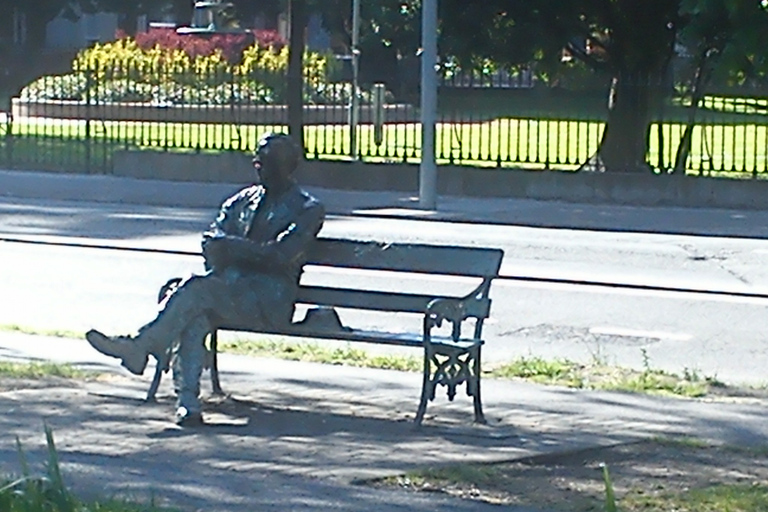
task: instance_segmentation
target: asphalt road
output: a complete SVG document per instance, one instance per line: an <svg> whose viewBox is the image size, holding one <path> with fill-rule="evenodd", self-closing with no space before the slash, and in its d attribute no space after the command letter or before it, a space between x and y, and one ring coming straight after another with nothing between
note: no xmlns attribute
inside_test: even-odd
<svg viewBox="0 0 768 512"><path fill-rule="evenodd" d="M506 251L502 274L508 277L494 283L492 319L487 325L486 361L502 361L521 356L564 357L587 362L594 360L642 368L646 365L677 372L689 371L735 383L763 384L768 356L761 327L768 288L768 278L762 262L768 250L768 241L761 238L710 236L664 233L661 224L655 233L538 227L497 222L459 222L457 212L448 220L419 220L413 211L405 219L385 209L364 212L333 207L322 233L327 235L501 247ZM0 282L13 300L0 311L0 324L81 331L94 327L113 332L131 331L153 316L155 291L168 277L201 270L201 260L192 256L5 242L0 245ZM200 234L215 213L214 208L192 208L46 199L7 198L0 200L0 238L165 250L198 251ZM461 291L468 283L409 279L398 280L394 286ZM689 214L750 218L753 212L693 211ZM591 214L598 217L627 215L624 207L600 207ZM371 316L348 318L349 325L374 325L382 319ZM400 328L419 327L419 318L402 318ZM309 269L307 279L338 279L338 275L314 273ZM371 277L355 278L362 286L379 286ZM516 277L540 279L523 282Z"/></svg>

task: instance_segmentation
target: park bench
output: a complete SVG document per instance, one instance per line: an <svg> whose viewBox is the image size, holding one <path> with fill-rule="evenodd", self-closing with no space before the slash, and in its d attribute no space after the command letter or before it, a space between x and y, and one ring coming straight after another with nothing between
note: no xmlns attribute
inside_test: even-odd
<svg viewBox="0 0 768 512"><path fill-rule="evenodd" d="M434 400L437 386L446 386L449 400L453 400L460 385L465 384L467 394L473 398L475 421L484 423L480 389L482 332L484 322L489 316L491 303L489 292L493 280L498 274L503 255L500 249L320 238L311 250L298 295L297 307L308 308L304 319L276 330L254 331L269 335L336 340L415 347L423 349L424 360L421 396L415 419L416 425L422 422L428 401ZM418 314L419 325L410 332L396 332L351 328L341 324L336 310L360 310L385 314ZM419 276L445 276L456 281L450 294L433 292L442 283L433 278L418 282L414 291L392 290L401 279ZM210 374L214 393L221 393L217 360L217 330L210 334ZM314 267L333 269L332 280L339 285L306 284L307 277ZM375 289L354 288L350 283L365 282L366 276L375 280L376 276L385 286ZM162 374L168 368L159 365L146 399L153 400ZM219 330L241 330L219 326ZM463 288L459 294L452 294L458 287Z"/></svg>

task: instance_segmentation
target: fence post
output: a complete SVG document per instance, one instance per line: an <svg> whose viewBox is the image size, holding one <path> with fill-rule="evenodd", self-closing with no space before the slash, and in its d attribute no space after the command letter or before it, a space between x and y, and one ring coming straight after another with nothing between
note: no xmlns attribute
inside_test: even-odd
<svg viewBox="0 0 768 512"><path fill-rule="evenodd" d="M12 169L13 167L13 148L14 144L13 129L13 108L11 103L5 119L5 150L6 154L5 157L8 167Z"/></svg>
<svg viewBox="0 0 768 512"><path fill-rule="evenodd" d="M92 98L93 76L93 71L91 66L87 66L85 72L86 83L85 106L85 158L86 174L91 174L91 106Z"/></svg>

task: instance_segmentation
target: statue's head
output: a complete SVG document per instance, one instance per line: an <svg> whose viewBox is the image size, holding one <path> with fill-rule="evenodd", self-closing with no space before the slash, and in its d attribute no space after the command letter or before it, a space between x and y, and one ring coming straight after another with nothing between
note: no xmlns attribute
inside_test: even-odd
<svg viewBox="0 0 768 512"><path fill-rule="evenodd" d="M301 156L301 150L289 135L280 133L272 133L261 138L258 144L253 161L254 166L258 171L262 181L266 186L289 180L297 167Z"/></svg>

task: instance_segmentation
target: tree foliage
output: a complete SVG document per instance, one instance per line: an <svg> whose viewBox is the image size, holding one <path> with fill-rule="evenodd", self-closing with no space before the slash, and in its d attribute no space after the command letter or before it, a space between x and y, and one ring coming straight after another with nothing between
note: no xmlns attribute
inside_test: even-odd
<svg viewBox="0 0 768 512"><path fill-rule="evenodd" d="M691 75L678 74L677 81L688 80L690 90L694 85L695 70L701 68L697 92L700 96L710 84L757 84L765 80L768 55L761 47L768 28L765 0L485 0L479 3L460 0L440 0L440 53L467 68L479 65L504 68L535 64L539 76L551 84L556 83L558 75L576 63L603 81L607 90L608 120L598 154L591 160L589 168L616 171L648 171L645 158L649 144L649 126L654 113L674 90L673 62L679 61L693 62ZM420 0L376 0L363 3L362 36L367 45L379 44L392 47L399 56L411 54L419 47ZM351 13L348 0L329 0L316 3L329 29L349 37ZM571 59L571 64L562 64L564 54Z"/></svg>
<svg viewBox="0 0 768 512"><path fill-rule="evenodd" d="M654 113L677 86L686 92L690 107L689 128L694 121L696 109L707 91L716 86L721 91L731 85L765 86L768 69L768 57L763 41L768 31L768 0L564 0L439 0L440 25L439 54L468 68L482 64L505 68L534 64L543 81L554 85L559 74L576 62L609 88L607 125L598 152L590 162L590 168L614 171L648 171L645 158L649 144L649 126ZM390 76L398 59L414 59L420 45L421 0L365 0L361 2L361 68L370 65L371 71ZM162 2L180 13L192 10L190 0L137 1L109 0L28 0L21 2L0 1L0 9L10 13L13 8L22 9L37 26L30 33L43 33L46 22L72 6L86 9L94 7L120 12L128 17ZM302 0L309 11L321 14L325 27L332 33L338 52L349 52L352 38L352 0ZM289 0L233 0L238 18L250 21L259 11L275 14L289 6ZM682 145L677 160L687 157ZM572 63L563 65L564 55ZM673 65L682 61L688 66Z"/></svg>

